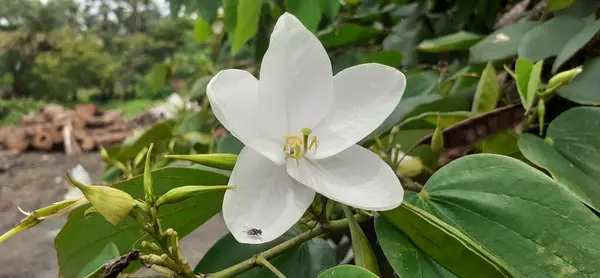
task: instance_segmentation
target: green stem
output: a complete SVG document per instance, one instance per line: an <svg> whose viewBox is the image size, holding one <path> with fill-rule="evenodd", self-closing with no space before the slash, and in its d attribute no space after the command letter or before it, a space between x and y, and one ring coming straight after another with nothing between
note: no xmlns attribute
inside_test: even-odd
<svg viewBox="0 0 600 278"><path fill-rule="evenodd" d="M324 225L319 225L311 231L307 231L272 248L261 253L257 254L257 256L261 256L266 260L273 258L285 251L298 246L303 243L311 239L324 234L330 231L339 230L348 228L349 224L348 219L344 219L338 220L331 221ZM208 275L208 277L215 278L232 277L256 267L257 264L253 257L244 261L218 272ZM370 219L370 217L363 215L354 215L355 219L360 222Z"/></svg>
<svg viewBox="0 0 600 278"><path fill-rule="evenodd" d="M256 263L260 265L262 265L266 267L272 272L279 278L286 278L286 276L282 273L274 266L263 257L259 255L259 256L256 257Z"/></svg>

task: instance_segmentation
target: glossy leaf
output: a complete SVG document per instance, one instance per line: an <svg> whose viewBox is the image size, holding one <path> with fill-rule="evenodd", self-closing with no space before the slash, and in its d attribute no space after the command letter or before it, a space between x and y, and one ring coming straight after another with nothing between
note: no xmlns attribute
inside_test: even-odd
<svg viewBox="0 0 600 278"><path fill-rule="evenodd" d="M357 266L351 265L340 265L327 270L320 274L317 278L377 278L378 276L367 270L363 268Z"/></svg>
<svg viewBox="0 0 600 278"><path fill-rule="evenodd" d="M320 273L336 264L334 251L324 239L315 238L296 247L286 251L274 258L268 261L289 278L298 277L298 278L315 277ZM246 244L242 244L236 241L234 237L230 234L224 236L216 242L200 261L193 271L196 273L202 273L206 274L218 271L248 259L254 255L267 250L286 240L287 240L299 234L300 230L294 227L278 239L271 242L258 245ZM241 278L256 277L275 277L267 268L255 268L236 276Z"/></svg>
<svg viewBox="0 0 600 278"><path fill-rule="evenodd" d="M323 0L288 0L285 1L288 12L296 16L303 24L307 29L314 33L316 31L321 18L322 12L322 5Z"/></svg>
<svg viewBox="0 0 600 278"><path fill-rule="evenodd" d="M337 30L332 29L324 33L319 35L319 38L323 44L327 48L336 47L348 44L356 43L376 36L381 32L374 28L353 24L345 24Z"/></svg>
<svg viewBox="0 0 600 278"><path fill-rule="evenodd" d="M474 113L482 113L487 112L493 110L496 106L500 95L498 82L496 78L496 72L494 68L492 63L490 62L483 71L477 88L473 102L471 111Z"/></svg>
<svg viewBox="0 0 600 278"><path fill-rule="evenodd" d="M568 84L559 88L557 92L560 96L580 104L587 105L600 105L600 94L598 91L598 80L600 80L600 58L595 58L585 63L583 67L583 71L578 75Z"/></svg>
<svg viewBox="0 0 600 278"><path fill-rule="evenodd" d="M361 63L377 63L393 67L400 67L402 62L402 53L398 51L392 50L386 50L378 52L372 53L366 55L362 58Z"/></svg>
<svg viewBox="0 0 600 278"><path fill-rule="evenodd" d="M235 31L233 35L232 46L232 54L234 55L238 53L243 46L250 38L254 37L258 30L258 26L260 17L260 11L262 3L261 1L251 0L237 0L237 15Z"/></svg>
<svg viewBox="0 0 600 278"><path fill-rule="evenodd" d="M532 61L537 61L558 55L567 42L585 27L585 23L582 19L566 16L562 16L553 18L534 28L530 31L526 33L519 44L518 53L519 58L523 58Z"/></svg>
<svg viewBox="0 0 600 278"><path fill-rule="evenodd" d="M537 96L537 92L540 87L541 83L541 76L543 65L543 59L533 65L529 78L527 88L526 110L531 109L535 100Z"/></svg>
<svg viewBox="0 0 600 278"><path fill-rule="evenodd" d="M600 259L600 250L592 247L600 245L600 219L577 199L566 193L563 188L541 172L518 160L504 156L485 154L476 154L467 156L454 161L437 171L427 182L422 194L406 197L409 201L455 227L466 234L480 246L511 267L516 277L555 277L567 274L571 277L594 277L600 268L596 262ZM476 277L488 277L483 274Z"/></svg>
<svg viewBox="0 0 600 278"><path fill-rule="evenodd" d="M547 170L557 182L563 186L566 190L586 204L600 212L600 169L596 166L600 158L600 138L593 132L600 128L600 123L594 120L600 116L600 108L580 107L567 110L548 125L546 140L529 134L523 134L519 140L519 147L524 156L535 164Z"/></svg>
<svg viewBox="0 0 600 278"><path fill-rule="evenodd" d="M387 259L394 270L401 277L428 278L452 278L456 276L441 266L410 240L406 234L397 228L384 217L379 216L375 218L375 229L378 241Z"/></svg>
<svg viewBox="0 0 600 278"><path fill-rule="evenodd" d="M556 58L553 65L552 70L553 73L557 72L562 65L574 55L590 41L600 30L600 20L596 20L595 22L588 24L579 32L570 39L564 46Z"/></svg>
<svg viewBox="0 0 600 278"><path fill-rule="evenodd" d="M491 34L470 48L470 63L481 63L508 58L517 54L517 49L522 37L531 29L535 26L535 23L526 21L509 25Z"/></svg>
<svg viewBox="0 0 600 278"><path fill-rule="evenodd" d="M120 253L123 254L131 250L135 242L144 237L144 233L132 218L126 217L117 226L113 226L97 213L84 218L84 212L89 208L89 204L74 210L55 240L55 244L61 274L66 278L75 277L109 242L113 242L118 248ZM224 191L211 191L176 204L161 207L159 214L163 228L174 228L182 238L220 211ZM222 185L227 183L228 177L210 171L188 168L163 168L152 172L155 193L161 195L173 188L192 184L213 185ZM144 198L143 179L141 175L128 180L114 184L113 187L120 189L130 194L136 199Z"/></svg>
<svg viewBox="0 0 600 278"><path fill-rule="evenodd" d="M466 50L481 40L484 37L476 34L463 31L459 31L459 32L429 40L425 40L419 44L417 48L423 52L438 53L448 52L451 51Z"/></svg>
<svg viewBox="0 0 600 278"><path fill-rule="evenodd" d="M194 27L194 38L197 44L201 44L205 42L205 41L209 39L212 33L212 29L209 23L202 18L203 17L198 17L195 22Z"/></svg>

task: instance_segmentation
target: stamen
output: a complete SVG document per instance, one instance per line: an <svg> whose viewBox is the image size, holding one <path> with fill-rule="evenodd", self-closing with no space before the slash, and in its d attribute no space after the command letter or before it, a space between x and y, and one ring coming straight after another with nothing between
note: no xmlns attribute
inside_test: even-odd
<svg viewBox="0 0 600 278"><path fill-rule="evenodd" d="M304 128L301 130L303 137L290 135L284 136L285 142L283 146L283 150L286 154L286 158L290 158L295 159L298 164L300 160L309 150L318 148L318 140L316 136L313 136L313 138L309 138L312 133L312 130L308 128Z"/></svg>

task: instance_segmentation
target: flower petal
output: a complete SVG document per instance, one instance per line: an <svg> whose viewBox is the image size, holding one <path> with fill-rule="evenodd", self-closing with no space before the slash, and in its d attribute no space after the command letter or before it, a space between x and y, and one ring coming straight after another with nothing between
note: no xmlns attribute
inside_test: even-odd
<svg viewBox="0 0 600 278"><path fill-rule="evenodd" d="M298 19L289 13L285 13L278 19L271 36L269 47L263 58L260 74L259 90L260 106L271 115L263 119L270 127L279 131L282 135L300 135L301 128L312 128L328 114L333 101L333 77L331 64L326 51L322 44L310 31L306 29ZM287 124L286 126L281 123L282 118Z"/></svg>
<svg viewBox="0 0 600 278"><path fill-rule="evenodd" d="M339 72L334 78L334 92L335 98L331 113L312 131L319 139L319 146L312 156L314 158L325 158L336 154L351 146L371 133L389 116L399 103L405 89L405 78L403 74L394 68L379 64L372 63L355 66Z"/></svg>
<svg viewBox="0 0 600 278"><path fill-rule="evenodd" d="M284 154L281 150L282 141L280 133L269 133L270 129L266 128L259 119L261 111L258 105L258 80L248 72L241 70L223 70L213 77L207 86L207 95L216 118L237 138L246 145L251 147L270 159L279 165L284 164Z"/></svg>
<svg viewBox="0 0 600 278"><path fill-rule="evenodd" d="M249 147L245 147L241 152L232 173L229 183L238 187L226 191L223 203L223 214L226 225L236 240L242 243L260 244L271 241L282 235L296 223L313 201L315 193L312 189L301 184L288 175L284 166L278 166ZM263 233L259 236L247 235L250 229L259 229Z"/></svg>
<svg viewBox="0 0 600 278"><path fill-rule="evenodd" d="M288 158L287 170L290 175L300 182L312 188L317 192L333 200L358 208L370 210L390 210L401 204L404 192L399 180L391 168L378 156L361 146L354 145L334 156L324 159L317 160L303 159L297 164L295 160Z"/></svg>

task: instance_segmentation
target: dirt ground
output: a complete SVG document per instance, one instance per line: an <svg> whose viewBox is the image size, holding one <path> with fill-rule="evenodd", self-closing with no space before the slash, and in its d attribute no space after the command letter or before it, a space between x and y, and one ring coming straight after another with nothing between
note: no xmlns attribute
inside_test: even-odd
<svg viewBox="0 0 600 278"><path fill-rule="evenodd" d="M18 211L17 205L27 212L63 199L68 189L64 174L78 164L82 164L89 173L93 180L98 180L102 173L104 164L98 153L87 153L76 156L67 156L62 153L41 153L33 152L18 154L6 152L0 152L0 234L4 233L13 227L24 216ZM33 228L17 235L0 245L0 278L47 278L58 277L58 267L53 242L55 236L66 221L66 217L60 219L45 221ZM227 232L226 228L219 213L211 220L182 240L181 244L184 254L193 265L198 262L211 245Z"/></svg>

